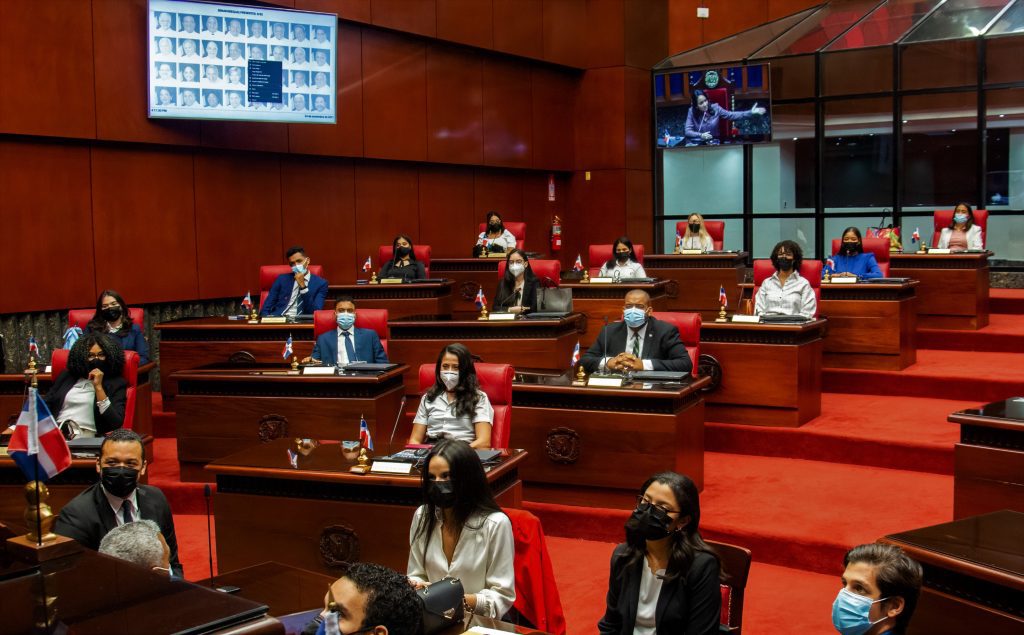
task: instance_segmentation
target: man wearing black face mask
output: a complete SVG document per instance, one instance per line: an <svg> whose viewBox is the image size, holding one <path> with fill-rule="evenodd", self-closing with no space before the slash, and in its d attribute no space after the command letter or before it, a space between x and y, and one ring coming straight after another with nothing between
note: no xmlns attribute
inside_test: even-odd
<svg viewBox="0 0 1024 635"><path fill-rule="evenodd" d="M86 548L97 550L103 537L111 530L126 523L143 519L152 520L158 525L170 550L171 569L176 577L183 577L183 571L180 563L172 514L167 499L158 488L138 484L139 477L145 474L146 467L141 436L129 430L117 429L104 439L96 468L101 480L88 488L64 506L54 526L54 532L76 540Z"/></svg>

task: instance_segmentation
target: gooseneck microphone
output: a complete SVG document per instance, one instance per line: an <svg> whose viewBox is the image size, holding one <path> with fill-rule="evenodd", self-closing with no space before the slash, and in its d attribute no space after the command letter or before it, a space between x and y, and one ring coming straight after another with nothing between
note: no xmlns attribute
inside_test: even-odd
<svg viewBox="0 0 1024 635"><path fill-rule="evenodd" d="M401 399L398 411L388 445L388 453L393 455L393 440L397 430L399 423L404 412L404 408L407 402L407 398L404 394Z"/></svg>
<svg viewBox="0 0 1024 635"><path fill-rule="evenodd" d="M605 372L608 373L608 368L607 364L609 357L609 352L607 348L607 329L609 322L608 315L602 316L603 322L603 326L601 334L602 336L602 358L601 363L603 364Z"/></svg>
<svg viewBox="0 0 1024 635"><path fill-rule="evenodd" d="M204 485L204 493L206 509L208 536L208 553L209 563L210 583L211 587L215 586L213 581L214 575L214 570L212 550L212 527L210 502L211 496L211 488L209 482Z"/></svg>

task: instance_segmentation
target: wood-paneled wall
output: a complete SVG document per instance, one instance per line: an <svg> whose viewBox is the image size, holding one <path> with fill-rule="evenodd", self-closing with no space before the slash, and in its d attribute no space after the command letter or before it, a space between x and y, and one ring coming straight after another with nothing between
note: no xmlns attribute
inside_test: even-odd
<svg viewBox="0 0 1024 635"><path fill-rule="evenodd" d="M709 2L705 0L669 0L669 54L671 55L724 38L733 34L823 3L823 0L727 0L719 2ZM701 6L710 8L710 17L706 19L696 18L696 9Z"/></svg>

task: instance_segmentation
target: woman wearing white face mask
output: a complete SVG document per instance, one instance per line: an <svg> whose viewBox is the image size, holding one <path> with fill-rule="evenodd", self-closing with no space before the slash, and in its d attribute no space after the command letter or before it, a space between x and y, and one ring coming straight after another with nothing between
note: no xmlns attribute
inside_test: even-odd
<svg viewBox="0 0 1024 635"><path fill-rule="evenodd" d="M532 270L525 252L514 248L507 256L505 273L499 283L495 298L494 306L496 311L505 311L518 314L537 310L537 294L538 280Z"/></svg>
<svg viewBox="0 0 1024 635"><path fill-rule="evenodd" d="M463 344L455 343L445 347L440 351L435 368L435 383L423 396L413 421L413 428L409 444L434 443L443 438L459 439L468 443L474 448L490 448L493 411L486 394L480 388L470 352Z"/></svg>
<svg viewBox="0 0 1024 635"><path fill-rule="evenodd" d="M950 226L942 229L937 248L954 251L977 250L984 249L980 226L974 224L974 218L973 211L970 205L964 202L959 202L955 208L953 218Z"/></svg>

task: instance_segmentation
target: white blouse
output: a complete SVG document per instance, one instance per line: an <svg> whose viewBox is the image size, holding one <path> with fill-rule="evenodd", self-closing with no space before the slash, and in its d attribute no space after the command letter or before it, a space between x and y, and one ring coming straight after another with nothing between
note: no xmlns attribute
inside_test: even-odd
<svg viewBox="0 0 1024 635"><path fill-rule="evenodd" d="M426 394L422 398L412 424L421 424L427 426L426 436L428 440L433 441L443 438L450 438L462 440L471 443L476 440L475 423L484 423L493 424L493 409L485 392L477 390L478 401L472 416L456 416L456 402L449 402L447 392L441 392L435 400L428 400Z"/></svg>
<svg viewBox="0 0 1024 635"><path fill-rule="evenodd" d="M681 241L680 249L699 249L705 252L712 251L714 246L713 240L709 236L705 238L698 234L690 236L684 236Z"/></svg>
<svg viewBox="0 0 1024 635"><path fill-rule="evenodd" d="M642 570L636 616L634 624L633 635L656 635L656 614L657 604L663 584L663 577L666 569L660 569L656 572L652 572L649 565L644 561Z"/></svg>
<svg viewBox="0 0 1024 635"><path fill-rule="evenodd" d="M973 225L966 231L966 238L968 245L968 249L973 250L983 250L981 230L980 225ZM948 249L953 230L947 227L941 230L938 244L938 248L943 249Z"/></svg>
<svg viewBox="0 0 1024 635"><path fill-rule="evenodd" d="M609 269L607 266L607 262L602 265L599 272L599 277L614 277L615 272L618 271L621 278L643 278L647 276L642 265L629 259L624 265L616 261L615 266Z"/></svg>
<svg viewBox="0 0 1024 635"><path fill-rule="evenodd" d="M438 519L431 536L415 536L426 507L421 505L415 512L410 531L410 547L407 574L412 581L429 584L450 576L461 580L465 592L476 594L476 615L499 619L509 611L515 600L514 545L511 522L503 512L492 512L486 516L472 515L461 531L450 565L444 553L442 533L443 517L441 510L437 510Z"/></svg>
<svg viewBox="0 0 1024 635"><path fill-rule="evenodd" d="M96 426L94 412L94 405L97 405L95 388L89 378L81 378L67 391L61 410L57 414L58 424L68 420L73 420L80 428L79 437L96 437ZM108 398L104 403L97 404L101 413L105 412L110 403Z"/></svg>
<svg viewBox="0 0 1024 635"><path fill-rule="evenodd" d="M517 243L515 236L507 229L505 229L502 235L497 238L488 238L486 231L479 234L476 244L479 245L483 245L485 238L488 242L488 246L493 245L498 245L507 250L516 247Z"/></svg>
<svg viewBox="0 0 1024 635"><path fill-rule="evenodd" d="M813 318L817 310L814 291L809 282L794 270L787 279L784 286L780 283L779 274L775 273L761 284L755 299L754 314L759 316L768 314L799 315L809 319Z"/></svg>

